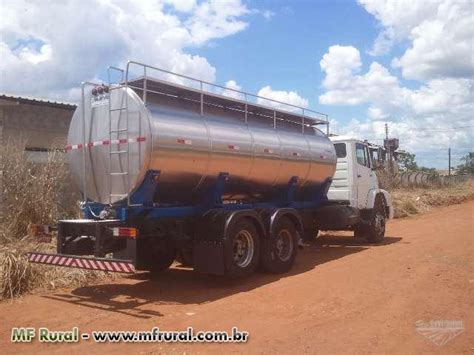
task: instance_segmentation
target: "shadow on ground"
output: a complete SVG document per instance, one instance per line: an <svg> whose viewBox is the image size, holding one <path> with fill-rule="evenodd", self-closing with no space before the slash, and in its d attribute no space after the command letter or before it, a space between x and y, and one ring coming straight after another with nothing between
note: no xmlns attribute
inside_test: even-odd
<svg viewBox="0 0 474 355"><path fill-rule="evenodd" d="M373 247L377 248L399 242L402 238L396 237L386 237L383 243L376 245L369 245L363 240L357 239L351 236L325 235L306 245L304 249L299 251L295 264L290 272L282 275L276 275L259 272L248 278L237 280L230 280L225 278L194 273L192 269L175 266L153 278L147 273L138 273L132 276L117 280L113 283L81 287L74 290L70 293L59 293L43 296L52 299L106 311L110 311L140 318L150 318L164 315L146 306L177 304L199 304L216 300L242 292L246 292L267 284L311 270L318 266Z"/></svg>

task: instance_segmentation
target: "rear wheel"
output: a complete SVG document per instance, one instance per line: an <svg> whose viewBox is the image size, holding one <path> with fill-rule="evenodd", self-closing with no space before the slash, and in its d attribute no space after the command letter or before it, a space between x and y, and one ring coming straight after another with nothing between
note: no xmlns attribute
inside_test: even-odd
<svg viewBox="0 0 474 355"><path fill-rule="evenodd" d="M176 256L176 260L186 267L193 267L194 263L193 248L192 246L187 246L182 248L178 251Z"/></svg>
<svg viewBox="0 0 474 355"><path fill-rule="evenodd" d="M230 228L227 235L228 246L225 253L226 271L227 276L234 278L244 277L249 275L254 272L257 267L259 262L260 242L259 235L255 226L250 220L245 218L239 221L236 221Z"/></svg>
<svg viewBox="0 0 474 355"><path fill-rule="evenodd" d="M147 262L149 271L154 274L159 273L168 269L172 264L175 259L176 255L176 249L170 243L164 242L159 243L155 243L151 245L148 254Z"/></svg>
<svg viewBox="0 0 474 355"><path fill-rule="evenodd" d="M262 265L265 270L272 273L284 273L290 270L294 263L297 251L299 235L294 225L289 218L283 217L278 221L273 234L264 240L262 252Z"/></svg>

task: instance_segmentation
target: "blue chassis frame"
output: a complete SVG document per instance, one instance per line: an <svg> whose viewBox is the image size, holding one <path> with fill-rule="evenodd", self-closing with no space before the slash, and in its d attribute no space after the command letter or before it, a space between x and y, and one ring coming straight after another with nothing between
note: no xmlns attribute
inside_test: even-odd
<svg viewBox="0 0 474 355"><path fill-rule="evenodd" d="M306 209L316 208L327 202L327 192L331 183L332 179L330 178L318 186L316 186L311 195L309 201L298 201L294 200L296 187L298 180L298 176L293 176L288 183L287 187L275 201L255 203L229 204L223 203L222 196L229 174L223 172L219 174L216 182L200 203L193 205L187 205L183 206L177 205L158 205L153 202L153 197L159 186L160 171L154 170L148 170L142 183L130 196L130 206L125 201L112 206L90 201L83 203L81 207L84 217L88 219L95 219L103 209L112 208L116 213L116 217L125 223L129 218L137 216L145 216L146 218L155 219L166 217L182 217L199 216L212 209L222 209L230 211L249 209L268 209L283 208Z"/></svg>

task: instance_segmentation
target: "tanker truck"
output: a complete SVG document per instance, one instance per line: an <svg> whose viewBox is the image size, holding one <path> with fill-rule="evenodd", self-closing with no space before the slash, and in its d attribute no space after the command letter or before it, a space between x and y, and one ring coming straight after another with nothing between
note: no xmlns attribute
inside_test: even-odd
<svg viewBox="0 0 474 355"><path fill-rule="evenodd" d="M72 177L82 193L82 219L60 220L57 226L57 254L29 252L29 262L113 272L130 273L143 270L155 273L165 270L178 258L198 272L235 278L251 274L258 268L274 273L286 273L293 266L300 242L314 238L320 230L353 230L356 237L365 238L373 244L384 239L386 220L394 215L389 193L379 188L367 142L337 137L328 138L329 116L311 110L224 87L130 60L124 69L108 67L108 85L83 81L81 100L71 120L66 151Z"/></svg>

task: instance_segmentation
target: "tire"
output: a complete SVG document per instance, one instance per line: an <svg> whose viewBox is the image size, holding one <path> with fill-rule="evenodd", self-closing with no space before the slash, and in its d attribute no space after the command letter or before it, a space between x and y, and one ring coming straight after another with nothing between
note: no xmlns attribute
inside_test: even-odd
<svg viewBox="0 0 474 355"><path fill-rule="evenodd" d="M254 272L258 266L260 257L260 237L254 224L247 218L243 218L233 223L230 228L227 234L226 239L225 257L226 275L231 278L239 278L248 276Z"/></svg>
<svg viewBox="0 0 474 355"><path fill-rule="evenodd" d="M366 233L364 231L363 227L360 226L356 226L354 229L354 237L359 238L365 238Z"/></svg>
<svg viewBox="0 0 474 355"><path fill-rule="evenodd" d="M148 265L149 271L153 274L161 273L166 270L171 266L175 259L176 255L176 249L167 243L157 243L150 248L149 254Z"/></svg>
<svg viewBox="0 0 474 355"><path fill-rule="evenodd" d="M385 233L386 216L385 214L383 200L381 197L377 196L371 216L370 224L367 229L366 237L368 242L373 243L380 243L384 239Z"/></svg>
<svg viewBox="0 0 474 355"><path fill-rule="evenodd" d="M264 240L262 250L262 255L261 260L263 269L268 272L278 274L288 272L293 266L297 252L299 240L299 235L294 225L288 217L282 217L277 223L274 230L274 233Z"/></svg>

